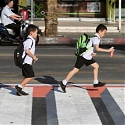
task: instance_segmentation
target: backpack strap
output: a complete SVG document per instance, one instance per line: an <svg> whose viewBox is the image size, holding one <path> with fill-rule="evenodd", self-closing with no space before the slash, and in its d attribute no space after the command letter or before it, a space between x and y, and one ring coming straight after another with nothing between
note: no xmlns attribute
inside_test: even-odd
<svg viewBox="0 0 125 125"><path fill-rule="evenodd" d="M26 40L29 39L30 39L32 40L31 49L33 45L33 40L30 38L28 36Z"/></svg>
<svg viewBox="0 0 125 125"><path fill-rule="evenodd" d="M88 41L89 42L91 37L85 33L82 35L85 35L87 41L86 42L88 45Z"/></svg>
<svg viewBox="0 0 125 125"><path fill-rule="evenodd" d="M81 54L85 54L94 46L89 46L91 47L88 47L86 51Z"/></svg>
<svg viewBox="0 0 125 125"><path fill-rule="evenodd" d="M86 51L81 54L85 54L93 47L94 47L92 42L92 46L88 47ZM95 35L91 36L90 35L88 39L89 39L87 42L88 45L89 40L94 37L98 37ZM85 33L84 35L86 35Z"/></svg>
<svg viewBox="0 0 125 125"><path fill-rule="evenodd" d="M91 37L91 38L96 37L98 36L94 35L92 36ZM92 43L92 47L94 47L93 42Z"/></svg>
<svg viewBox="0 0 125 125"><path fill-rule="evenodd" d="M33 40L31 38L27 37L25 41L28 39L31 39L32 40L31 49L33 45ZM25 55L23 59L24 62L25 57L26 59L27 53L25 53Z"/></svg>

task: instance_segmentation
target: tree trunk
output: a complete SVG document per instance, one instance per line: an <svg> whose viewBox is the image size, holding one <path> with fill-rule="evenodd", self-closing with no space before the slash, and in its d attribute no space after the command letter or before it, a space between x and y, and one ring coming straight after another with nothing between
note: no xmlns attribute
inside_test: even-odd
<svg viewBox="0 0 125 125"><path fill-rule="evenodd" d="M47 10L44 20L45 18L45 36L57 36L58 30L57 31L58 22L57 7L57 0L47 0Z"/></svg>

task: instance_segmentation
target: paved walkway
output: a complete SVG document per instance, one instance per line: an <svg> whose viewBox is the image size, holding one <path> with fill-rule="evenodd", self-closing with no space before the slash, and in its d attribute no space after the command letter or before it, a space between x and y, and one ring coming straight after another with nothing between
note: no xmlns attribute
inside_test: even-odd
<svg viewBox="0 0 125 125"><path fill-rule="evenodd" d="M119 26L118 22L114 23L108 23L104 21L86 21L70 20L69 21L65 20L59 20L58 25L58 36L56 37L46 37L44 36L40 37L39 44L72 44L76 43L76 42L78 38L81 34L86 33L90 35L93 35L95 32L95 28L96 30L97 25L101 23L106 25L108 30L107 31L106 36L103 38L102 39L101 44L125 44L125 23L123 20L122 23L122 28L120 32L119 33L118 26ZM43 33L45 29L45 24L43 20L39 21L34 21L34 24L39 26Z"/></svg>
<svg viewBox="0 0 125 125"><path fill-rule="evenodd" d="M58 87L58 85L53 86L49 85L39 85L41 84L36 85L30 84L25 87L25 91L29 92L29 96L17 96L14 87L14 85L4 85L0 84L0 125L125 125L125 109L124 107L125 103L124 99L125 95L125 86L123 85L109 85L105 87L97 88L83 84L79 85L69 85L67 88L67 93L62 93L60 87Z"/></svg>
<svg viewBox="0 0 125 125"><path fill-rule="evenodd" d="M108 29L107 31L111 33L117 32L119 32L115 30L118 30L119 24L118 22L114 23L109 23L105 21L84 21L72 20L68 19L70 20L59 20L58 23L58 32L85 32L83 31L88 32L95 32L95 28L96 28L98 24L102 24L106 25ZM42 19L41 21L34 21L34 24L38 25L40 28L44 30L45 26L45 23ZM121 26L121 33L125 33L125 21L122 21L121 24L122 28Z"/></svg>

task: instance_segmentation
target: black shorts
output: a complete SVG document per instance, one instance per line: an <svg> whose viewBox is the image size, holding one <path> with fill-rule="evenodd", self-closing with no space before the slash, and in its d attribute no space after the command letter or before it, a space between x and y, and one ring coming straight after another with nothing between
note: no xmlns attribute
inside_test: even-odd
<svg viewBox="0 0 125 125"><path fill-rule="evenodd" d="M22 75L26 78L31 78L35 76L34 73L32 65L28 64L24 64L22 67Z"/></svg>
<svg viewBox="0 0 125 125"><path fill-rule="evenodd" d="M93 58L91 60L87 60L83 57L82 56L78 56L77 59L77 60L74 67L79 69L85 64L87 66L88 66L96 62Z"/></svg>

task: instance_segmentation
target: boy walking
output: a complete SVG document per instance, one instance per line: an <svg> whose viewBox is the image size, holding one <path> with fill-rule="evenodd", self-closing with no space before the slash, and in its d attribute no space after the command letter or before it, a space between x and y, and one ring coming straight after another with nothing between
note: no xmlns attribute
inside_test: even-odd
<svg viewBox="0 0 125 125"><path fill-rule="evenodd" d="M22 90L24 89L24 88L26 84L32 80L35 75L34 74L33 68L32 65L33 60L34 62L37 61L38 58L34 55L35 53L35 39L37 36L38 27L34 25L29 25L27 28L27 32L28 36L26 40L25 40L23 44L24 46L24 51L22 57L23 58L25 57L22 67L22 74L24 77L24 79L19 83L21 84L16 85L15 88L17 92L17 94L21 96L22 95L30 95Z"/></svg>
<svg viewBox="0 0 125 125"><path fill-rule="evenodd" d="M113 47L112 47L109 49L104 49L99 47L100 40L103 36L104 37L105 34L107 30L107 27L105 25L101 24L99 24L96 29L96 33L94 38L93 36L88 43L87 46L88 49L91 45L92 46L90 50L85 53L83 53L79 56L77 56L77 59L74 67L68 74L64 80L63 80L59 83L61 88L64 93L66 92L66 86L68 81L77 73L78 73L78 72L83 65L89 66L89 65L93 67L94 68L93 71L94 80L93 83L93 87L101 87L105 85L105 83L98 81L98 72L99 66L97 62L93 59L93 56L96 56L95 49L96 51L105 52L110 52L114 51Z"/></svg>

